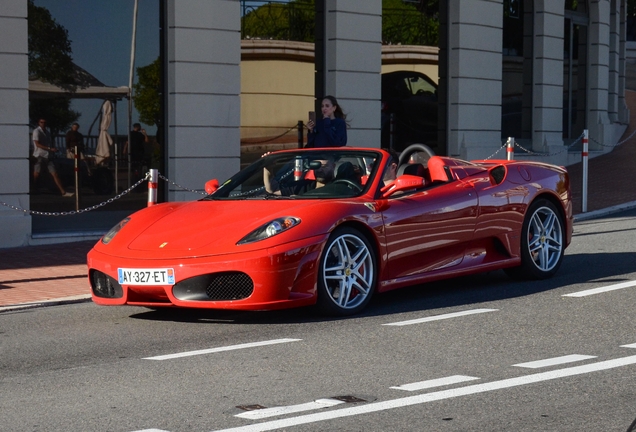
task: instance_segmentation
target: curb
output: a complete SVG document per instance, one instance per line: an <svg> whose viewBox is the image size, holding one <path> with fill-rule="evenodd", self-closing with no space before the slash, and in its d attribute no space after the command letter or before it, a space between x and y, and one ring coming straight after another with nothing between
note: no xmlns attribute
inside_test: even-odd
<svg viewBox="0 0 636 432"><path fill-rule="evenodd" d="M80 295L48 300L18 304L4 306L0 306L0 313L7 312L22 310L25 310L43 307L87 302L91 301L91 295L90 294L86 295Z"/></svg>
<svg viewBox="0 0 636 432"><path fill-rule="evenodd" d="M636 201L632 201L627 203L621 204L606 208L590 212L583 213L574 215L574 223L579 222L597 218L609 215L623 211L627 210L631 210L636 208Z"/></svg>

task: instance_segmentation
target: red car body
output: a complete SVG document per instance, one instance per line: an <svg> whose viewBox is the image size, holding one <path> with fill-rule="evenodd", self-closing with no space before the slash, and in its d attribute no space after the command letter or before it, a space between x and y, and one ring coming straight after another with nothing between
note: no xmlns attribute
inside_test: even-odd
<svg viewBox="0 0 636 432"><path fill-rule="evenodd" d="M400 175L391 187L383 177L391 163L398 163L384 150L341 148L283 151L268 156L281 158L280 185L291 178L291 162L303 158L302 182L317 172L315 160L335 156L336 161L359 161L353 186L343 179L337 188L318 196L319 188L304 195L280 196L268 192L258 182L267 160L257 161L201 201L162 203L136 212L96 244L87 257L93 302L102 305L170 306L244 310L268 310L318 304L327 312L343 315L360 311L374 293L434 280L504 268L538 278L551 276L557 269L572 235L572 209L568 174L564 168L540 163L495 160L471 162L435 156L415 174ZM126 280L126 268L130 277L174 277L171 281ZM558 238L547 247L551 236Z"/></svg>

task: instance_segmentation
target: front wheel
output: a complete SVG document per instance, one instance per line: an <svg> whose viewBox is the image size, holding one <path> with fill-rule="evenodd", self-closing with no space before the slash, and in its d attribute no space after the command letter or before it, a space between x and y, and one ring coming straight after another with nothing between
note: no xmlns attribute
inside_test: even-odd
<svg viewBox="0 0 636 432"><path fill-rule="evenodd" d="M537 279L544 279L553 276L560 266L564 255L564 224L561 216L554 204L544 199L540 199L532 204L527 211L522 228L521 237L521 257L522 261L519 267L505 270L510 276Z"/></svg>
<svg viewBox="0 0 636 432"><path fill-rule="evenodd" d="M356 229L346 227L336 230L330 235L320 259L318 282L318 294L317 305L322 312L331 315L343 316L350 315L360 312L370 301L376 285L376 257L373 248L365 236Z"/></svg>

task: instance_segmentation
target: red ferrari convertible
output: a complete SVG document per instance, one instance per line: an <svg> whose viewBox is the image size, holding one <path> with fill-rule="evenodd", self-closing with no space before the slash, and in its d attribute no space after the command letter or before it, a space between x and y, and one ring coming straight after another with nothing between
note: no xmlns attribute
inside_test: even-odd
<svg viewBox="0 0 636 432"><path fill-rule="evenodd" d="M469 162L453 158L428 155L424 146L416 145L407 148L396 161L384 150L363 148L301 149L270 153L221 184L214 179L206 184L207 196L197 201L163 203L140 210L120 222L93 247L87 258L93 302L103 305L133 305L154 308L169 306L245 310L268 310L316 304L324 313L336 315L354 314L366 307L374 293L449 277L501 269L513 276L539 279L552 276L560 266L573 229L572 208L568 173L564 168L542 163L496 160Z"/></svg>

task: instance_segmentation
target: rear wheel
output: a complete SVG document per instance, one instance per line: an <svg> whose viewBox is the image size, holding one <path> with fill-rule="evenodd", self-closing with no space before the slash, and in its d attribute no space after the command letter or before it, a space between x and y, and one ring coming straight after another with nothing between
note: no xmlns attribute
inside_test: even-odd
<svg viewBox="0 0 636 432"><path fill-rule="evenodd" d="M376 260L374 249L364 235L355 229L346 227L334 231L329 238L320 259L320 265L318 279L318 306L323 313L341 316L350 315L360 312L370 301L376 285Z"/></svg>
<svg viewBox="0 0 636 432"><path fill-rule="evenodd" d="M519 267L505 270L510 276L537 279L544 279L553 276L560 266L564 255L564 224L561 216L554 204L544 199L536 200L529 208L522 227L521 238L521 257L522 261Z"/></svg>

